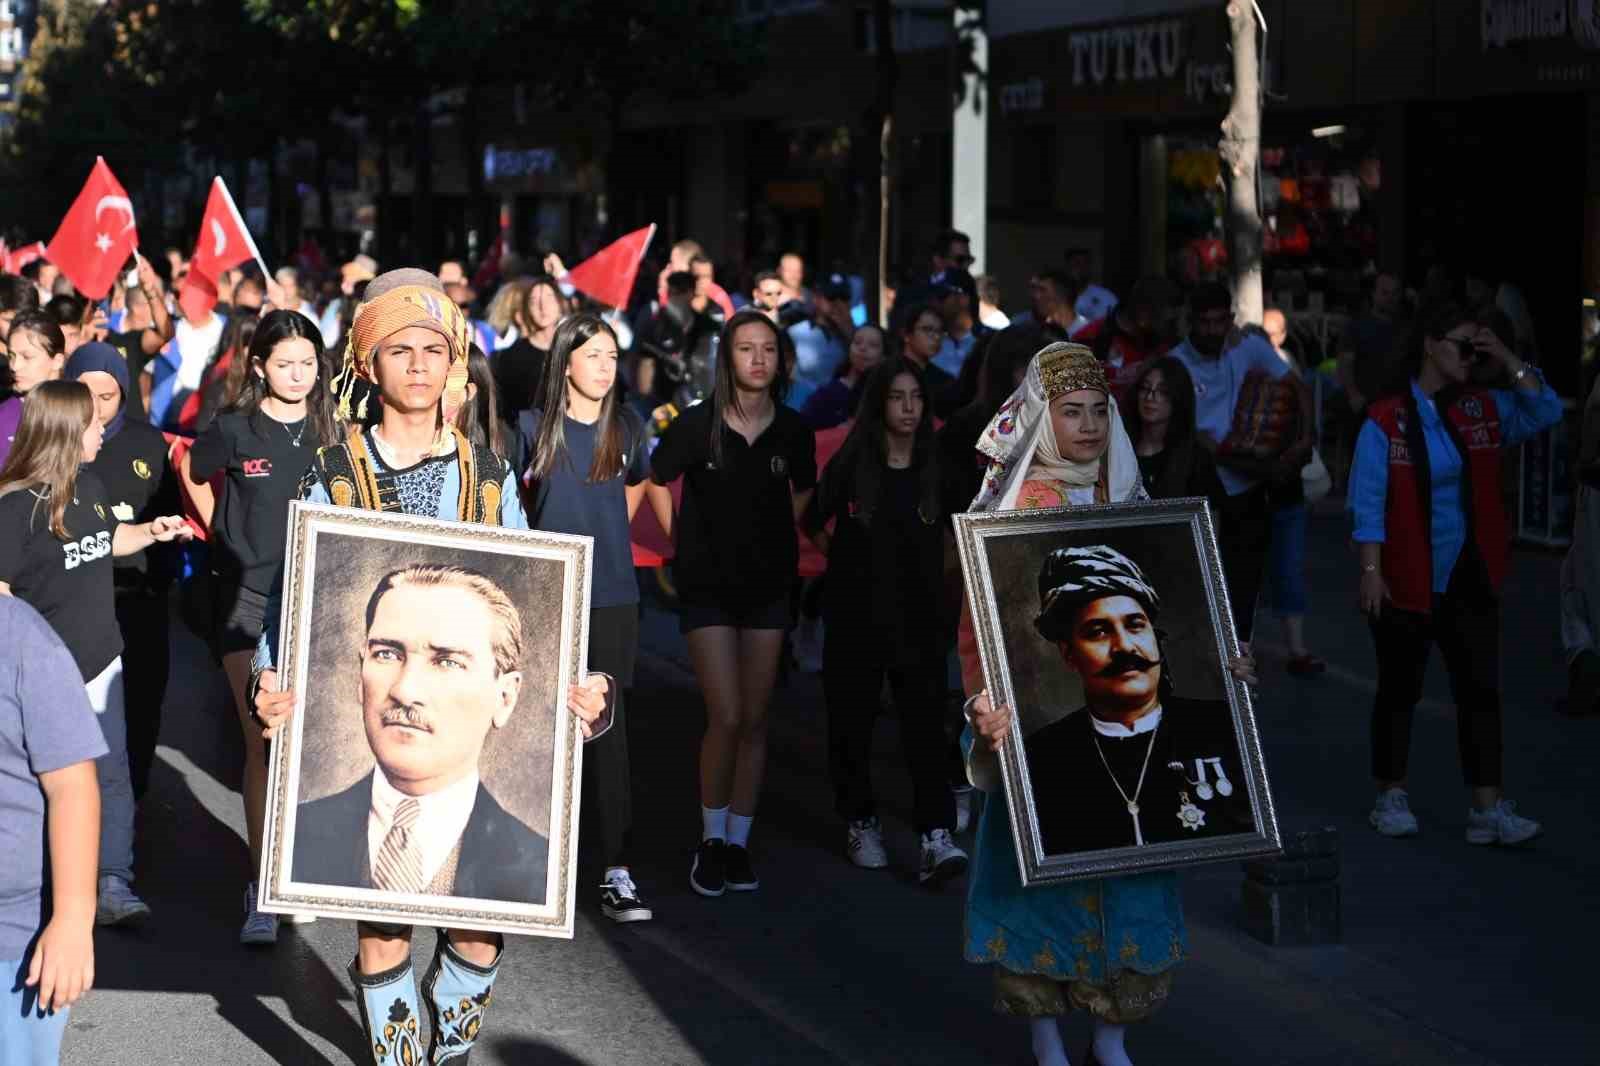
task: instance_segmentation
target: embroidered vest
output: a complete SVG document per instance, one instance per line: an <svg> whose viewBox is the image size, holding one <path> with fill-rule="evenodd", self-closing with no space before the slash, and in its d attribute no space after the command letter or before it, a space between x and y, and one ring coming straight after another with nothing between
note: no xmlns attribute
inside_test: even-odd
<svg viewBox="0 0 1600 1066"><path fill-rule="evenodd" d="M1407 433L1409 415L1405 396L1387 397L1372 404L1368 414L1388 439L1388 486L1385 522L1386 536L1381 567L1396 608L1426 614L1432 607L1431 482L1413 460ZM1501 427L1494 398L1484 390L1467 389L1439 407L1462 454L1462 503L1467 512L1468 548L1475 548L1484 564L1491 587L1498 595L1509 560L1509 534L1501 493Z"/></svg>
<svg viewBox="0 0 1600 1066"><path fill-rule="evenodd" d="M334 505L392 512L403 512L403 506L397 494L381 485L377 477L377 463L368 448L364 433L360 428L351 428L345 441L319 449L313 464ZM475 445L452 426L460 475L456 521L499 525L502 488L508 469L504 461L487 449Z"/></svg>

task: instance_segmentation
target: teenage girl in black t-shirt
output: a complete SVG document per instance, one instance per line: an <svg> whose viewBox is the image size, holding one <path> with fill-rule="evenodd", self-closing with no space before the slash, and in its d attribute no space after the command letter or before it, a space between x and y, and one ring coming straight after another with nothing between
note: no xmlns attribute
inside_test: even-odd
<svg viewBox="0 0 1600 1066"><path fill-rule="evenodd" d="M829 764L838 812L847 821L846 854L858 867L882 868L888 865L871 782L872 735L884 681L889 680L900 725L900 742L913 784L916 827L921 836L920 882L938 883L965 871L969 857L954 844L955 804L947 786L943 721L946 645L940 623L939 606L948 515L934 435L932 413L918 365L898 355L879 366L867 378L852 431L825 470L802 526L829 559L824 596L824 693L827 706Z"/></svg>
<svg viewBox="0 0 1600 1066"><path fill-rule="evenodd" d="M89 389L80 382L45 381L30 390L15 441L0 474L0 592L29 602L50 624L74 655L109 749L96 762L101 798L97 924L118 924L146 919L150 910L132 891L134 801L128 760L121 662L122 642L115 615L112 556L132 555L154 543L189 539L190 529L180 516L161 516L144 523L120 522L98 478L79 465L93 460L101 447L103 430Z"/></svg>
<svg viewBox="0 0 1600 1066"><path fill-rule="evenodd" d="M703 832L691 872L691 886L702 896L720 896L725 889L748 892L759 887L746 847L765 769L767 711L786 630L792 625L791 594L799 561L795 519L803 512L816 485L815 436L799 414L781 403L794 357L788 337L759 311L734 314L720 331L713 397L686 410L665 432L652 458L652 479L662 487L683 476L681 507L676 521L674 574L684 611L681 623L707 708L708 723L699 755ZM662 526L674 524L669 511Z"/></svg>
<svg viewBox="0 0 1600 1066"><path fill-rule="evenodd" d="M246 384L235 404L211 423L189 452L190 478L203 483L220 471L226 478L212 521L218 605L214 635L244 736L243 794L252 872L259 867L266 785L265 744L259 727L251 720L245 695L253 653L262 630L267 598L284 556L288 506L318 447L335 442L338 430L334 401L322 368L323 348L319 327L297 311L276 310L263 317L249 346ZM242 944L275 943L278 919L255 909L257 886L253 880L248 886Z"/></svg>

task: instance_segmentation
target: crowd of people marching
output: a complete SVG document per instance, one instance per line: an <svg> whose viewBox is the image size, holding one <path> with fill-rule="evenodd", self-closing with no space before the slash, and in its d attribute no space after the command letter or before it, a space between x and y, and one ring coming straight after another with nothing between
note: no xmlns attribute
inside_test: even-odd
<svg viewBox="0 0 1600 1066"><path fill-rule="evenodd" d="M987 783L1012 718L985 693L950 532L952 513L1192 497L1209 500L1240 640L1251 642L1259 599L1282 620L1288 672L1310 682L1326 669L1305 638L1308 505L1328 490L1327 450L1347 489L1360 608L1370 617L1379 674L1371 721L1374 829L1395 838L1418 831L1405 794L1410 726L1431 644L1438 643L1456 695L1470 844L1519 844L1540 832L1502 793L1497 602L1509 552L1500 454L1558 421L1562 410L1503 311L1448 284L1410 298L1393 275L1373 278L1369 310L1326 366L1295 346L1283 311L1241 329L1227 286L1140 279L1119 296L1097 282L1083 252L1038 270L1020 307L972 266L968 237L948 230L930 244L928 265L898 282L883 326L868 322L861 278L784 255L730 293L700 245L684 239L644 272L630 307L596 307L573 287L556 255L530 269L506 255L493 279L458 262L389 271L359 254L326 279L240 268L220 279L216 307L192 319L172 296L187 267L181 256L135 260L105 301L86 300L44 259L0 280L0 336L8 368L0 410L0 769L0 812L14 853L51 855L48 877L24 863L0 871L0 974L0 1064L55 1062L69 1005L93 982L91 926L136 924L151 912L135 888L134 822L149 782L168 684L171 610L210 641L245 741L242 796L253 870L259 867L266 788L265 743L294 711L274 672L287 506L295 498L326 502L340 469L371 469L373 489L341 504L594 537L588 678L568 695L585 731L607 713L584 755L581 841L602 874L591 902L619 923L654 917L630 869L633 796L626 716L651 696L633 688L641 596L631 528L642 505L675 545L669 584L707 714L699 755L700 830L685 872L700 897L760 889L753 830L763 788L769 702L784 669L820 665L841 859L869 869L890 865L870 770L874 721L890 707L913 786L920 882L932 887L969 873L965 957L993 968L997 1011L1027 1019L1038 1063L1068 1062L1056 1018L1080 1007L1096 1020L1088 1062L1128 1066L1124 1029L1160 1008L1187 950L1176 875L1155 872L1022 892L1003 803L984 804L971 842L972 780ZM362 923L350 975L378 1063L423 1061L408 928ZM465 1061L505 950L495 934L448 930L421 985L433 1033L428 1062ZM279 924L242 885L241 943L273 944ZM464 512L468 481L495 488L496 509ZM799 577L802 537L827 559L821 577ZM1573 667L1600 674L1591 637Z"/></svg>

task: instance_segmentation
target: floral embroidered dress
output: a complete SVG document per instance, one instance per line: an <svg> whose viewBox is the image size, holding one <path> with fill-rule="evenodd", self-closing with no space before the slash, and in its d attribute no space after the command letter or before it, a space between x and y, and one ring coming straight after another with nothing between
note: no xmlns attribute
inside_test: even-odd
<svg viewBox="0 0 1600 1066"><path fill-rule="evenodd" d="M999 1012L1028 1016L1058 1015L1080 1006L1116 1025L1136 1021L1157 1009L1168 996L1172 970L1187 952L1177 874L1168 871L1024 888L1021 884L1009 818L994 757L977 746L970 724L961 738L973 783L991 794L983 808L968 882L964 954L969 962L997 964L995 1006ZM1033 509L1145 499L1136 458L1097 362L1087 366L1077 345L1051 345L1036 356L1022 385L1000 410L977 445L990 464L972 510ZM1048 410L1049 399L1080 388L1097 388L1110 398L1110 443L1106 455L1087 470L1056 455ZM963 682L970 697L985 688L970 614L964 607L959 643Z"/></svg>

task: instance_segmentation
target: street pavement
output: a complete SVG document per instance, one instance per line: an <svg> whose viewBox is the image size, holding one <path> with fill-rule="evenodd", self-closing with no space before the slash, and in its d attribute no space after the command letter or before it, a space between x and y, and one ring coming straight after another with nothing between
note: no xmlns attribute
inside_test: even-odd
<svg viewBox="0 0 1600 1066"><path fill-rule="evenodd" d="M1597 956L1596 749L1600 720L1566 720L1555 711L1565 680L1557 639L1555 556L1518 552L1506 592L1504 648L1507 791L1547 829L1543 839L1520 851L1471 848L1462 839L1465 810L1448 688L1435 661L1413 739L1412 798L1423 832L1409 841L1380 839L1368 827L1367 726L1374 670L1370 637L1354 610L1355 565L1334 515L1311 522L1312 643L1333 665L1320 681L1287 677L1276 624L1264 614L1258 626L1260 728L1284 832L1334 825L1342 837L1343 944L1319 948L1271 949L1239 929L1237 864L1202 867L1183 875L1192 957L1179 971L1171 1004L1128 1036L1137 1063L1402 1064L1409 1066L1537 1066L1600 1061L1600 1032L1587 967ZM574 940L513 940L473 1064L559 1065L1030 1064L1026 1025L989 1012L987 972L960 960L964 881L932 893L916 886L908 784L888 718L880 725L875 770L894 869L872 873L848 865L826 778L824 720L817 677L793 674L774 705L768 780L752 843L763 888L710 901L692 894L685 877L698 830L695 761L703 715L673 618L653 607L645 611L642 661L630 714L635 786L635 873L657 920L620 928L601 917L587 878ZM142 932L97 930L98 987L73 1013L62 1060L68 1064L366 1063L345 969L355 947L353 926L334 920L284 929L275 949L244 949L236 941L248 864L238 795L238 729L200 642L186 636L175 646L175 680L169 696L155 781L140 818L138 886L156 913ZM1066 1023L1068 1051L1079 1061L1090 1027L1081 1014ZM417 972L426 966L432 935L416 937Z"/></svg>

